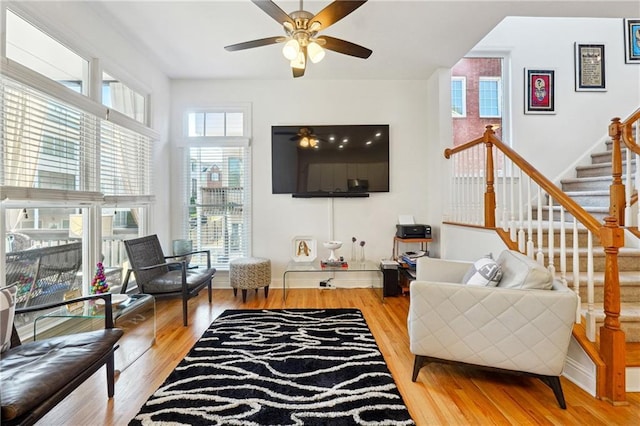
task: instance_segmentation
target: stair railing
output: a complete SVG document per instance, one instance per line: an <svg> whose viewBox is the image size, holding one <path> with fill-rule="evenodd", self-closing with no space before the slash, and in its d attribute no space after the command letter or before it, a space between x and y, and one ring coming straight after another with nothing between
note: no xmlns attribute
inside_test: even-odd
<svg viewBox="0 0 640 426"><path fill-rule="evenodd" d="M594 262L601 262L604 272L604 324L600 329L600 354L607 368L607 378L598 395L616 402L625 401L625 336L620 327L620 293L617 255L620 247L624 246L624 234L615 217L607 217L602 224L518 154L499 139L489 124L482 137L444 151L445 158L452 160L451 193L448 222L495 229L509 247L519 250L544 265L567 286L573 288L580 299L580 282L586 280L587 310L585 316L587 338L594 343L596 339L596 317L594 287ZM575 321L581 323L580 302ZM594 250L594 244L600 244L604 250Z"/></svg>
<svg viewBox="0 0 640 426"><path fill-rule="evenodd" d="M609 135L612 140L612 183L610 187L610 215L616 217L621 226L635 227L637 230L640 226L640 208L638 208L638 191L640 187L640 147L637 142L640 138L640 108L623 121L619 117L613 118L609 128ZM623 159L622 145L626 148ZM633 204L636 208L635 215L632 208Z"/></svg>

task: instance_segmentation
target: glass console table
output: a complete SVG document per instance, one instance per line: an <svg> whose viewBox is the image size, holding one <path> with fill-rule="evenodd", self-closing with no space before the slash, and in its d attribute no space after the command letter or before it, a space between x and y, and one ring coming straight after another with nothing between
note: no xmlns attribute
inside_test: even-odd
<svg viewBox="0 0 640 426"><path fill-rule="evenodd" d="M147 294L131 294L128 299L118 304L113 305L114 326L124 330L124 334L119 341L119 347L115 354L116 371L122 371L130 365L152 346L155 342L156 334L156 321L155 298ZM104 306L91 300L59 308L38 317L34 321L34 340L86 331L104 329Z"/></svg>
<svg viewBox="0 0 640 426"><path fill-rule="evenodd" d="M320 261L317 260L313 262L298 262L290 261L286 269L283 274L283 300L286 300L287 292L287 276L293 273L323 273L327 274L340 273L377 273L378 279L371 280L371 287L375 292L379 294L380 299L384 301L383 286L383 274L379 264L369 261L360 262L360 261L349 262L348 267L322 267Z"/></svg>

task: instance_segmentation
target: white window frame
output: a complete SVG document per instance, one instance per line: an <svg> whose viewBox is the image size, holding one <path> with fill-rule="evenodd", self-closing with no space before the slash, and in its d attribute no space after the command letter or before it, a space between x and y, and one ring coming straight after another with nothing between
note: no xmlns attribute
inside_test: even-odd
<svg viewBox="0 0 640 426"><path fill-rule="evenodd" d="M456 82L461 82L461 101L462 113L457 113L453 108L453 91L451 87L451 97L452 109L451 107L452 118L464 118L467 116L466 97L466 76L451 76L451 83Z"/></svg>
<svg viewBox="0 0 640 426"><path fill-rule="evenodd" d="M243 207L246 213L244 227L247 246L246 255L250 256L252 252L252 220L251 215L252 205L251 186L252 178L251 173L252 153L251 149L252 119L252 107L250 103L236 103L238 104L188 108L184 111L183 116L182 137L178 144L179 155L183 160L180 165L182 170L181 195L181 201L189 200L191 194L189 172L189 156L191 148L224 147L243 147L248 150L247 154L248 164L244 164L244 178L248 185L244 190ZM243 113L243 136L195 136L189 137L189 117L190 113ZM180 212L180 238L187 238L187 226L189 219L189 206L185 202ZM228 264L216 264L217 268L221 270L228 268Z"/></svg>
<svg viewBox="0 0 640 426"><path fill-rule="evenodd" d="M491 77L481 76L479 77L478 92L478 114L480 118L502 118L502 77ZM498 110L497 115L487 115L481 113L481 106L482 92L480 88L481 82L496 82L497 90L496 97Z"/></svg>

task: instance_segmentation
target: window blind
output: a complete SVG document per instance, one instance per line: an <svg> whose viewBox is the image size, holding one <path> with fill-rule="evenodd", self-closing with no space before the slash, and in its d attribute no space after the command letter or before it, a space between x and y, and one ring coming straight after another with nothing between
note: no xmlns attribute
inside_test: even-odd
<svg viewBox="0 0 640 426"><path fill-rule="evenodd" d="M230 260L250 255L250 177L248 172L250 168L250 148L246 146L200 146L187 148L188 163L185 178L188 189L185 204L188 214L187 228L185 234L193 241L195 250L210 250L213 264L218 268L226 269Z"/></svg>
<svg viewBox="0 0 640 426"><path fill-rule="evenodd" d="M0 127L0 142L1 148L0 164L3 171L0 175L0 185L29 188L40 188L73 191L96 191L96 145L98 126L98 118L43 93L5 77L0 77L0 100L2 113Z"/></svg>
<svg viewBox="0 0 640 426"><path fill-rule="evenodd" d="M102 121L100 129L100 189L105 195L114 196L120 195L125 196L141 196L150 194L151 168L151 139L147 136L138 133L111 122Z"/></svg>

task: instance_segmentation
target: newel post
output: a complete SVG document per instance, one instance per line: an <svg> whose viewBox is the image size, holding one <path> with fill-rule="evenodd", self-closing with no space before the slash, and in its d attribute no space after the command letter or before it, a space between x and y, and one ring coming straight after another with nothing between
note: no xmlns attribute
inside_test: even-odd
<svg viewBox="0 0 640 426"><path fill-rule="evenodd" d="M614 117L609 127L609 135L612 140L612 183L610 186L610 207L609 214L617 219L619 225L624 227L625 221L625 209L626 205L625 196L625 186L622 182L622 167L621 144L621 139L622 131L619 117Z"/></svg>
<svg viewBox="0 0 640 426"><path fill-rule="evenodd" d="M615 405L621 405L626 404L626 395L625 372L626 368L625 357L625 334L620 328L620 290L618 260L618 251L624 244L624 230L618 226L616 217L610 216L605 218L605 224L600 231L600 237L605 253L604 301L605 323L600 329L600 352L606 366L605 391L603 398Z"/></svg>
<svg viewBox="0 0 640 426"><path fill-rule="evenodd" d="M484 135L484 141L486 149L486 164L485 168L486 178L486 187L484 197L484 226L490 228L494 228L496 222L495 218L496 202L494 183L494 176L493 145L490 136L494 134L493 127L492 125L487 125Z"/></svg>

